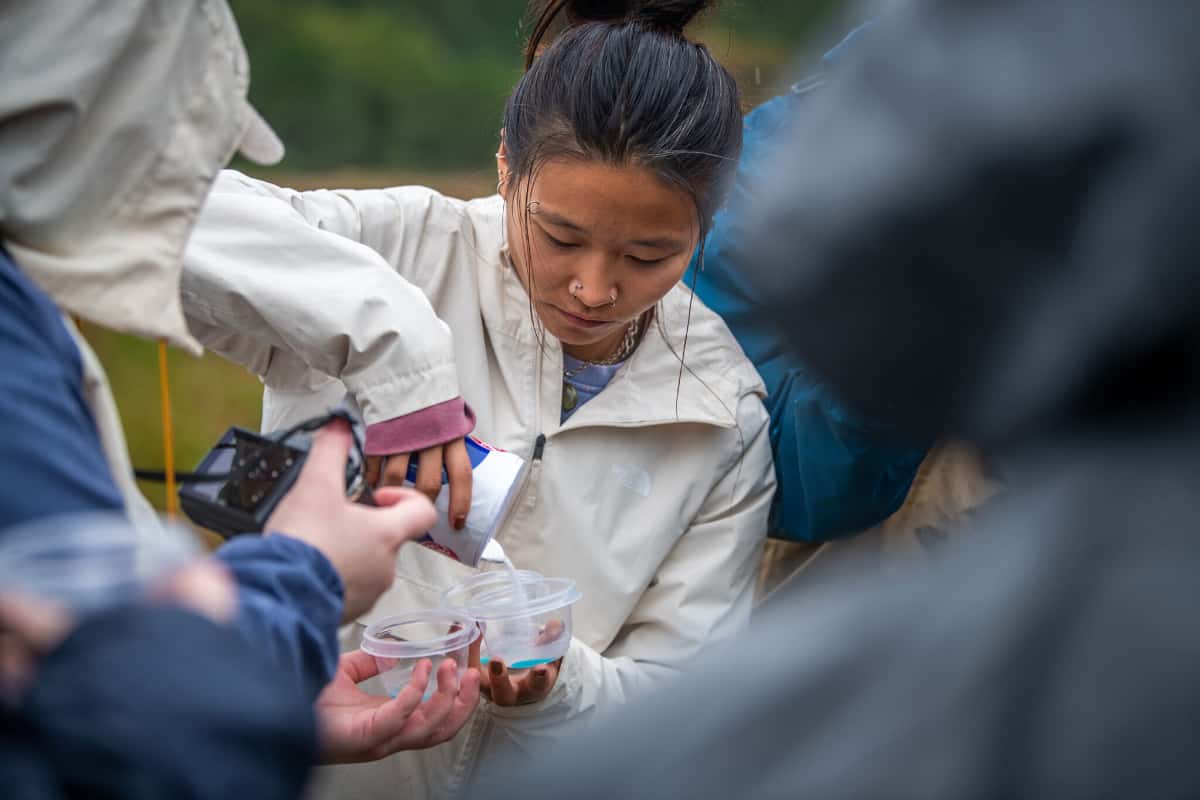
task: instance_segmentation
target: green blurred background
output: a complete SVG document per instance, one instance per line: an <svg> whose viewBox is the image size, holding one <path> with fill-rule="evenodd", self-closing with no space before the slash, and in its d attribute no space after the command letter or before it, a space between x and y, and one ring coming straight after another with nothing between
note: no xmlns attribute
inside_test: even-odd
<svg viewBox="0 0 1200 800"><path fill-rule="evenodd" d="M420 183L461 198L494 192L494 154L503 102L521 72L523 0L231 0L250 56L252 72L251 98L289 148L283 164L269 169L234 165L275 182L296 187L366 187ZM747 109L786 89L849 27L843 0L725 0L695 22L688 34L704 40L739 80ZM254 377L210 354L196 359L177 351L170 354L170 383L179 469L190 469L229 424L258 427L262 387ZM156 344L86 326L84 331L108 370L136 466L161 467L163 454ZM161 485L143 484L148 497L161 509L165 497Z"/></svg>

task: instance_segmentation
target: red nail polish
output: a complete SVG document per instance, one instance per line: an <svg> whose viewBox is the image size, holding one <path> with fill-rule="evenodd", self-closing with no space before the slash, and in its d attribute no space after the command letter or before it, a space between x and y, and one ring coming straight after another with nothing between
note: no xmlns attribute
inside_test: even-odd
<svg viewBox="0 0 1200 800"><path fill-rule="evenodd" d="M455 518L454 525L455 530L461 530L465 527L466 519L466 515L460 515Z"/></svg>
<svg viewBox="0 0 1200 800"><path fill-rule="evenodd" d="M503 671L503 663L496 661L490 662L490 667L491 673L495 676L500 676Z"/></svg>

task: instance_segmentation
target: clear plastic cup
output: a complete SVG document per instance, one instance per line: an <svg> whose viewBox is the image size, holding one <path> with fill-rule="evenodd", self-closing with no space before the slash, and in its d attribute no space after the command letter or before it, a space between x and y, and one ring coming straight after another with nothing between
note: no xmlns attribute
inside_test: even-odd
<svg viewBox="0 0 1200 800"><path fill-rule="evenodd" d="M136 524L119 512L84 512L52 516L9 528L0 539L0 591L10 591L54 603L77 614L85 614L142 600L155 585L201 556L202 552L194 536L182 526L164 521L162 525Z"/></svg>
<svg viewBox="0 0 1200 800"><path fill-rule="evenodd" d="M525 669L560 659L568 649L572 631L572 605L582 597L573 581L565 578L547 578L536 572L525 570L496 570L481 573L443 592L441 605L458 610L478 621L482 632L481 661L485 663L492 658L500 659L511 669Z"/></svg>
<svg viewBox="0 0 1200 800"><path fill-rule="evenodd" d="M459 681L468 668L469 646L479 638L480 630L476 622L468 616L453 610L432 609L415 611L382 619L368 626L362 636L361 649L374 656L384 688L390 696L395 696L408 684L414 669L421 659L430 659L434 667L423 698L428 699L437 688L436 672L443 660L448 657L456 661Z"/></svg>

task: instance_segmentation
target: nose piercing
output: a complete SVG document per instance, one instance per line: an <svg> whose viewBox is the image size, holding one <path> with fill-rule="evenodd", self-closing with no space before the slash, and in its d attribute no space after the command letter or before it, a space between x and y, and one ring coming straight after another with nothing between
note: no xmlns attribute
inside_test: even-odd
<svg viewBox="0 0 1200 800"><path fill-rule="evenodd" d="M574 298L578 299L577 294L585 287L581 281L576 280L571 285L569 289L569 294ZM618 291L614 288L610 290L609 301L608 305L611 307L616 305L618 295Z"/></svg>

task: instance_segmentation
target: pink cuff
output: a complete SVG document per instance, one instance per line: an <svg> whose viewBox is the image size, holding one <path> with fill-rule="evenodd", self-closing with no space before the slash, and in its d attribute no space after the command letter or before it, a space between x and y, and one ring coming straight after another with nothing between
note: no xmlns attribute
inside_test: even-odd
<svg viewBox="0 0 1200 800"><path fill-rule="evenodd" d="M387 455L415 452L462 438L473 430L476 422L474 413L462 398L458 397L409 414L367 426L364 450L366 455Z"/></svg>

